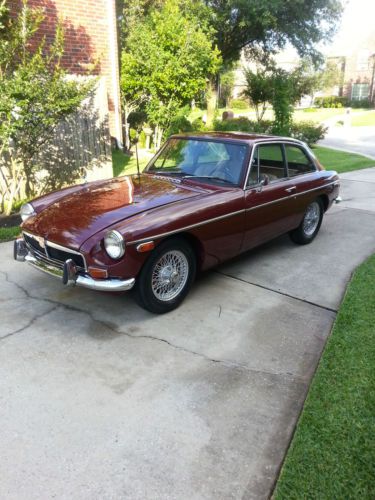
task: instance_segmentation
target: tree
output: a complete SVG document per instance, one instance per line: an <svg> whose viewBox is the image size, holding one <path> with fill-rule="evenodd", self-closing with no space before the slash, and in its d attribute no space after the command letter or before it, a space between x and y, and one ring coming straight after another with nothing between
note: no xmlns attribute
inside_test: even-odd
<svg viewBox="0 0 375 500"><path fill-rule="evenodd" d="M128 32L122 53L121 78L121 87L125 111L127 113L133 108L144 104L150 122L155 126L155 142L156 146L160 145L163 131L168 125L178 109L187 104L198 95L200 91L206 88L207 77L217 72L220 62L219 52L213 46L212 40L202 28L196 19L184 13L178 0L166 0L161 8L151 8L148 13L137 21L133 21L133 28Z"/></svg>
<svg viewBox="0 0 375 500"><path fill-rule="evenodd" d="M252 71L249 67L244 69L244 74L246 82L246 87L242 94L245 97L249 99L251 104L254 106L256 113L257 121L260 122L263 118L267 104L271 102L273 97L273 75L266 69L259 68L256 72Z"/></svg>
<svg viewBox="0 0 375 500"><path fill-rule="evenodd" d="M342 70L339 66L343 65L341 59L336 62L331 60L327 60L321 70L317 74L317 86L316 90L331 91L333 87L343 85L344 74Z"/></svg>
<svg viewBox="0 0 375 500"><path fill-rule="evenodd" d="M60 23L57 27L55 40L51 47L47 49L43 39L38 42L35 36L44 18L43 10L29 8L26 0L24 0L20 12L15 19L11 19L5 0L0 3L0 162L2 205L10 212L13 201L21 192L24 185L28 197L34 194L37 188L36 174L43 167L34 162L42 148L46 146L59 122L77 109L93 87L93 82L78 82L72 79L68 79L60 64L63 53L64 32Z"/></svg>
<svg viewBox="0 0 375 500"><path fill-rule="evenodd" d="M208 21L215 34L215 42L220 51L224 64L239 60L242 49L246 49L253 59L258 60L259 54L271 54L283 48L288 43L297 49L300 56L308 56L315 62L321 61L321 55L317 48L317 44L330 39L334 32L336 24L342 13L341 0L308 0L304 1L286 0L265 0L261 2L257 0L204 0L209 9L204 11L208 17ZM218 79L217 74L211 81L212 92L214 96L218 85ZM212 109L208 112L212 116Z"/></svg>
<svg viewBox="0 0 375 500"><path fill-rule="evenodd" d="M318 43L330 39L335 30L335 25L342 14L342 5L340 0L307 0L303 2L297 2L293 0L276 0L259 2L258 0L206 0L206 4L209 5L210 23L216 33L216 42L224 61L238 61L242 48L265 48L268 53L282 48L288 43L295 47L301 56L309 56L319 60L320 54L316 47Z"/></svg>
<svg viewBox="0 0 375 500"><path fill-rule="evenodd" d="M220 102L221 100L220 106L226 107L232 95L234 86L235 78L235 73L231 67L226 69L220 73Z"/></svg>
<svg viewBox="0 0 375 500"><path fill-rule="evenodd" d="M276 66L270 59L266 67L261 67L255 72L250 69L245 69L244 71L246 82L246 87L243 93L251 102L255 106L258 123L262 120L265 112L267 103L272 105L275 117L274 132L280 135L288 135L292 122L294 106L304 95L308 95L316 88L318 78L316 74L311 72L307 61L302 61L301 64L291 71L287 71Z"/></svg>

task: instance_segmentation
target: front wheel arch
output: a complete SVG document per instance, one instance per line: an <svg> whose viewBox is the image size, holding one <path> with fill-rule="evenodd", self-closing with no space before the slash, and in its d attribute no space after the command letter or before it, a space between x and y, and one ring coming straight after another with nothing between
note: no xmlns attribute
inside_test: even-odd
<svg viewBox="0 0 375 500"><path fill-rule="evenodd" d="M144 308L156 314L162 314L170 311L179 306L186 296L195 278L197 266L197 258L194 249L186 239L179 236L173 236L160 242L150 254L142 267L140 272L137 278L135 290L137 302ZM170 283L167 287L173 287L180 278L187 271L186 280L176 296L164 299L158 293L165 285L163 284L164 276L158 276L156 281L161 280L161 288L155 287L155 273L161 273L160 263L166 255L167 260L173 252L180 255L183 264L177 262L176 267L168 265L165 269L172 271L175 276L166 276Z"/></svg>

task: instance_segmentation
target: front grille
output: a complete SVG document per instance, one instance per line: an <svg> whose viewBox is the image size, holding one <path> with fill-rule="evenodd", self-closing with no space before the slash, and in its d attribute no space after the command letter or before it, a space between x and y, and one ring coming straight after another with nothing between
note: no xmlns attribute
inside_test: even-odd
<svg viewBox="0 0 375 500"><path fill-rule="evenodd" d="M26 243L29 246L33 249L37 251L45 254L45 250L44 247L42 247L37 238L35 238L30 235L24 233L23 235Z"/></svg>
<svg viewBox="0 0 375 500"><path fill-rule="evenodd" d="M79 269L85 270L85 261L82 255L64 247L56 248L54 244L40 237L25 233L23 233L24 240L29 250L34 254L36 258L40 259L47 263L54 265L57 267L62 268L66 260L71 259Z"/></svg>
<svg viewBox="0 0 375 500"><path fill-rule="evenodd" d="M47 242L47 247L48 255L53 259L64 262L69 259L72 259L73 261L78 267L83 268L85 267L84 260L82 256L74 253L72 253L67 250L66 251L55 248L48 245L48 243Z"/></svg>

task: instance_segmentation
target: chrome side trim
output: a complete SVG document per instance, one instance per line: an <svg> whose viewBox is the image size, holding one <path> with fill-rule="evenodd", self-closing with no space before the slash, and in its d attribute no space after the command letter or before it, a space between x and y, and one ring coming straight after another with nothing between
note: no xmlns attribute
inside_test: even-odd
<svg viewBox="0 0 375 500"><path fill-rule="evenodd" d="M269 205L277 203L290 198L299 196L318 190L324 189L332 185L336 185L336 181L308 190L298 193L293 194L265 203L252 207L247 208L234 212L220 216L187 226L174 230L148 236L144 238L128 242L125 244L128 246L134 245L152 240L156 240L168 236L182 232L214 222L236 215L246 212L252 211ZM252 186L253 190L256 186Z"/></svg>
<svg viewBox="0 0 375 500"><path fill-rule="evenodd" d="M158 239L171 235L192 229L198 227L230 217L244 213L246 210L242 208L241 210L220 216L204 221L190 225L185 227L151 236L125 243L127 246L139 244L140 243Z"/></svg>

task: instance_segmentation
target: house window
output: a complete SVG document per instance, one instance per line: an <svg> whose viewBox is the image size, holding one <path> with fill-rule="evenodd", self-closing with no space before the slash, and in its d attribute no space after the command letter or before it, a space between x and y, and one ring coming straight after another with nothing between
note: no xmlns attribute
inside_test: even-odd
<svg viewBox="0 0 375 500"><path fill-rule="evenodd" d="M352 87L352 92L351 99L354 100L359 100L368 99L369 97L369 84L365 83L361 83L363 84L353 84Z"/></svg>
<svg viewBox="0 0 375 500"><path fill-rule="evenodd" d="M369 67L369 63L370 51L366 49L364 49L359 51L357 58L357 71L367 71Z"/></svg>

